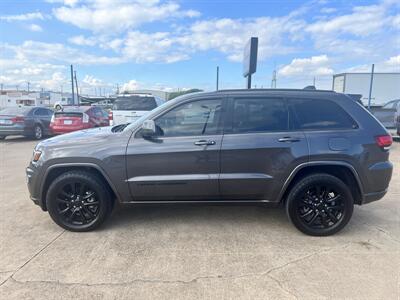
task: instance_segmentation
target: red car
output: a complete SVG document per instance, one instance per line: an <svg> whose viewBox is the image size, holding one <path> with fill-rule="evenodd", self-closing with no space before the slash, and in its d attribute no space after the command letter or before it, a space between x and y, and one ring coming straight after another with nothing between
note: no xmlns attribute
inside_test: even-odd
<svg viewBox="0 0 400 300"><path fill-rule="evenodd" d="M80 106L78 107L64 107L63 111L55 112L51 120L50 129L53 134L61 134L79 130L98 127L105 126L109 126L108 113L100 107L92 106Z"/></svg>

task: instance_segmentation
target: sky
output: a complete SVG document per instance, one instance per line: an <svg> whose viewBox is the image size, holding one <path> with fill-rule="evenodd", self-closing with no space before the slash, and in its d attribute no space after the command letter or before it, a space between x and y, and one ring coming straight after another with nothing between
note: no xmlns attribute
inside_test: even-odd
<svg viewBox="0 0 400 300"><path fill-rule="evenodd" d="M149 89L159 89L167 91L197 88L210 91L215 89L216 67L220 68L220 88L244 88L246 82L242 74L243 66L243 48L251 36L259 37L257 72L253 76L253 86L270 88L273 71L277 70L277 88L302 88L313 83L314 77L317 88L332 89L332 74L347 72L369 72L374 62L376 72L400 72L400 1L391 0L373 1L336 1L322 0L300 1L278 0L188 0L42 0L0 0L0 83L6 88L26 89L29 81L30 89L70 90L69 68L72 63L77 73L78 82L83 94L108 93L114 92L118 85L120 90Z"/></svg>

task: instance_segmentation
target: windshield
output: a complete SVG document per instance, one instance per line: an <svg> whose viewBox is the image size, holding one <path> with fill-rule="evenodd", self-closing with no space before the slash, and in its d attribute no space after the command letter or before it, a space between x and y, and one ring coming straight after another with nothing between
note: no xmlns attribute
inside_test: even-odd
<svg viewBox="0 0 400 300"><path fill-rule="evenodd" d="M118 97L115 101L112 108L114 110L119 110L140 111L148 111L152 110L157 107L157 105L154 97L148 96L125 96L123 97Z"/></svg>

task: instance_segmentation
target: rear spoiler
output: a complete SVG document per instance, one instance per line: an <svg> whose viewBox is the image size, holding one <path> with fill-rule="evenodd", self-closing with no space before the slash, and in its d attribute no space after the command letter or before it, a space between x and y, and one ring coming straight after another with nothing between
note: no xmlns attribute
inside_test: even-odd
<svg viewBox="0 0 400 300"><path fill-rule="evenodd" d="M360 94L346 94L348 97L357 102L361 104L362 106L363 104L362 99L361 101L362 95Z"/></svg>

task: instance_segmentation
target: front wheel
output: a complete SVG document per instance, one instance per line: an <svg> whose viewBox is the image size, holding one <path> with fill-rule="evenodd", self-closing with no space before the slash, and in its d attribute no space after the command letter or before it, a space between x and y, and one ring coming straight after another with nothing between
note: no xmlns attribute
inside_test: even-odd
<svg viewBox="0 0 400 300"><path fill-rule="evenodd" d="M72 171L62 174L53 181L48 190L46 200L47 209L52 219L60 226L70 231L75 231L79 232L92 230L100 226L108 216L112 208L112 201L110 193L101 179L91 173L79 171Z"/></svg>
<svg viewBox="0 0 400 300"><path fill-rule="evenodd" d="M326 174L314 174L306 177L297 182L291 190L287 198L286 205L287 214L290 220L295 226L299 230L306 234L314 236L326 236L334 234L342 229L349 221L353 212L353 198L351 192L344 182L334 176Z"/></svg>

